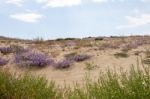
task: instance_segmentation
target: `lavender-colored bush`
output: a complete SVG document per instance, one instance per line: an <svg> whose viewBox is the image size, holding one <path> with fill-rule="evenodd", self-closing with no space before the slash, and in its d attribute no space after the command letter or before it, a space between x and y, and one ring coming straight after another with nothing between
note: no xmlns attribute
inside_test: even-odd
<svg viewBox="0 0 150 99"><path fill-rule="evenodd" d="M75 55L73 58L74 61L78 62L86 60L92 57L89 55L83 54L79 54L81 55Z"/></svg>
<svg viewBox="0 0 150 99"><path fill-rule="evenodd" d="M8 60L1 58L0 59L0 66L6 65L8 62Z"/></svg>
<svg viewBox="0 0 150 99"><path fill-rule="evenodd" d="M0 52L5 55L11 53L13 53L13 49L11 47L7 47L1 46L0 48Z"/></svg>
<svg viewBox="0 0 150 99"><path fill-rule="evenodd" d="M47 55L42 53L36 52L30 51L32 52L28 52L20 54L16 54L15 61L17 64L24 67L24 66L27 67L25 66L29 66L32 67L30 66L40 67L44 67L53 63L53 60L48 57Z"/></svg>
<svg viewBox="0 0 150 99"><path fill-rule="evenodd" d="M13 51L13 52L17 54L24 53L30 51L28 48L25 48L21 46L15 45L11 45L10 47Z"/></svg>
<svg viewBox="0 0 150 99"><path fill-rule="evenodd" d="M64 61L60 61L54 64L54 67L57 68L61 69L68 68L70 67L73 62L74 61L68 60L62 60Z"/></svg>

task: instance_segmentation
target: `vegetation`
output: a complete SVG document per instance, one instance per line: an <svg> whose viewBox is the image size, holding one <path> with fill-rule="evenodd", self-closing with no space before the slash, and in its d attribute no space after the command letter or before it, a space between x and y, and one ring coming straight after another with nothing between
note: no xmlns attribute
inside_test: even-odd
<svg viewBox="0 0 150 99"><path fill-rule="evenodd" d="M126 58L130 56L125 52L118 52L113 55L117 58Z"/></svg>
<svg viewBox="0 0 150 99"><path fill-rule="evenodd" d="M49 58L46 54L39 52L29 51L31 52L19 53L21 54L16 54L15 59L16 64L22 67L26 66L27 68L27 66L31 67L32 65L32 67L35 66L40 67L44 67L53 63L53 60Z"/></svg>
<svg viewBox="0 0 150 99"><path fill-rule="evenodd" d="M58 90L56 92L56 90L55 86L53 82L48 83L46 79L41 77L35 77L28 74L25 75L20 77L21 76L17 77L15 76L17 75L12 74L7 71L5 71L1 70L0 73L0 99L61 99L58 97L60 97Z"/></svg>
<svg viewBox="0 0 150 99"><path fill-rule="evenodd" d="M0 48L0 52L5 55L8 54L12 53L13 51L13 49L12 48L8 46L9 47L1 46Z"/></svg>
<svg viewBox="0 0 150 99"><path fill-rule="evenodd" d="M72 64L73 62L69 60L63 60L61 61L60 61L54 64L54 67L60 69L69 68Z"/></svg>
<svg viewBox="0 0 150 99"><path fill-rule="evenodd" d="M0 66L6 65L8 62L9 61L3 58L0 58Z"/></svg>
<svg viewBox="0 0 150 99"><path fill-rule="evenodd" d="M86 83L85 87L82 88L75 85L73 89L71 88L65 88L61 89L55 86L55 83L53 82L48 83L45 79L46 78L39 77L35 77L28 74L25 75L20 77L16 77L15 75L5 71L1 70L0 73L0 98L3 99L54 99L149 99L150 97L150 67L145 66L144 65L142 70L138 68L140 67L138 65L136 68L133 65L128 73L126 72L120 71L120 73L114 72L108 69L106 73L100 73L99 78L96 82L91 80L87 77L86 79Z"/></svg>
<svg viewBox="0 0 150 99"><path fill-rule="evenodd" d="M98 68L98 66L93 63L91 63L87 62L86 65L85 69L88 70L92 70Z"/></svg>

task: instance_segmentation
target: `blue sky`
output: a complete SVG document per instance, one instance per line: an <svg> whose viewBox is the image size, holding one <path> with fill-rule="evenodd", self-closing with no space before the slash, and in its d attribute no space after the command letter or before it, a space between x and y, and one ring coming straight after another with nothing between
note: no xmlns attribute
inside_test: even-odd
<svg viewBox="0 0 150 99"><path fill-rule="evenodd" d="M70 37L78 37L99 36L122 35L146 34L150 34L150 0L0 0L0 35L3 36L15 37L19 38L32 39L37 37L41 37L46 39L50 39Z"/></svg>

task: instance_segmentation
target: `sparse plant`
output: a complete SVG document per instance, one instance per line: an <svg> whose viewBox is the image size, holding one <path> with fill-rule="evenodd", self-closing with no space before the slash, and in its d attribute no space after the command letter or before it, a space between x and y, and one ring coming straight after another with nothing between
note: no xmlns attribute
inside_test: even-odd
<svg viewBox="0 0 150 99"><path fill-rule="evenodd" d="M76 54L77 56L77 52L72 52L68 54L65 54L64 58L65 57L67 59L69 59L75 56Z"/></svg>
<svg viewBox="0 0 150 99"><path fill-rule="evenodd" d="M33 39L33 42L37 44L43 43L44 41L45 40L41 37L36 37L38 38Z"/></svg>
<svg viewBox="0 0 150 99"><path fill-rule="evenodd" d="M0 58L0 66L3 66L7 64L8 62L9 61L3 58Z"/></svg>
<svg viewBox="0 0 150 99"><path fill-rule="evenodd" d="M135 50L134 55L138 56L141 52L142 51L136 51Z"/></svg>
<svg viewBox="0 0 150 99"><path fill-rule="evenodd" d="M13 49L9 46L7 47L1 46L0 48L0 52L5 55L8 54L13 53Z"/></svg>
<svg viewBox="0 0 150 99"><path fill-rule="evenodd" d="M98 65L96 65L93 63L86 63L86 65L85 69L88 70L92 70L98 68Z"/></svg>
<svg viewBox="0 0 150 99"><path fill-rule="evenodd" d="M59 69L63 69L68 68L71 66L73 62L70 60L64 60L60 61L54 64L54 67Z"/></svg>
<svg viewBox="0 0 150 99"><path fill-rule="evenodd" d="M150 51L147 49L145 52L145 54L146 58L150 58Z"/></svg>
<svg viewBox="0 0 150 99"><path fill-rule="evenodd" d="M144 59L141 61L145 64L150 65L150 58L145 58L147 59Z"/></svg>
<svg viewBox="0 0 150 99"><path fill-rule="evenodd" d="M101 41L105 38L101 37L96 37L95 40L97 41Z"/></svg>
<svg viewBox="0 0 150 99"><path fill-rule="evenodd" d="M117 58L126 58L130 56L125 52L118 52L113 55Z"/></svg>
<svg viewBox="0 0 150 99"><path fill-rule="evenodd" d="M15 45L11 45L10 47L13 51L13 52L17 54L24 53L30 51L28 48L25 48L21 46Z"/></svg>
<svg viewBox="0 0 150 99"><path fill-rule="evenodd" d="M91 58L91 56L86 54L79 54L77 55L73 56L75 57L70 57L70 61L71 60L78 62L84 61Z"/></svg>

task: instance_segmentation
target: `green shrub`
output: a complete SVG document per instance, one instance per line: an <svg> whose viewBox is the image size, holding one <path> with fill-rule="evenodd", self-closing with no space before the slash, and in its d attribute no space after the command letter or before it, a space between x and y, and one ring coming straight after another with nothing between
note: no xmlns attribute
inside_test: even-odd
<svg viewBox="0 0 150 99"><path fill-rule="evenodd" d="M20 77L15 77L17 76L9 73L10 72L0 71L0 99L58 99L60 95L56 95L58 94L58 90L56 93L56 89L54 83L52 82L49 84L48 84L46 79L41 77L35 77L28 74Z"/></svg>
<svg viewBox="0 0 150 99"><path fill-rule="evenodd" d="M28 74L25 75L20 77L15 75L13 75L8 72L0 70L0 99L150 99L150 67L148 66L144 66L141 70L138 65L136 67L132 66L128 72L124 72L122 69L120 72L113 71L109 69L105 72L106 73L101 72L98 79L94 81L93 81L89 78L89 74L85 79L86 85L82 87L79 87L77 83L73 88L67 88L59 89L55 86L54 82L49 83L44 79L46 78L39 77L35 77Z"/></svg>

